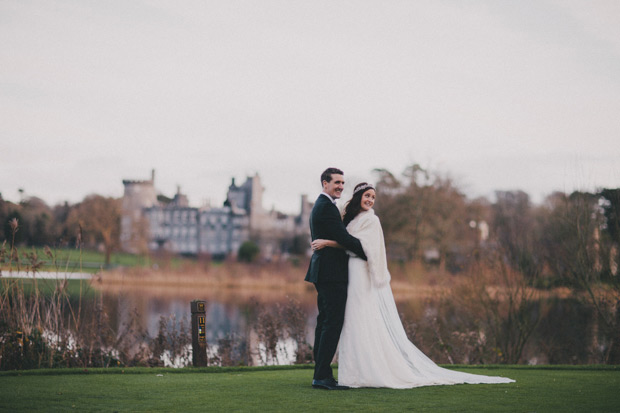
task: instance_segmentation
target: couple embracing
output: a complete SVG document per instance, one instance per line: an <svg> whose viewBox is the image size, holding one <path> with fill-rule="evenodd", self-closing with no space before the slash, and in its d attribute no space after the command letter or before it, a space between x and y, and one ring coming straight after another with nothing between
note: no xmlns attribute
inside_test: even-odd
<svg viewBox="0 0 620 413"><path fill-rule="evenodd" d="M446 385L464 383L507 383L515 381L508 378L468 374L439 367L410 342L400 320L390 286L384 240L380 222L373 209L376 193L372 185L363 182L357 185L342 217L336 203L344 188L344 173L336 168L327 168L320 177L323 190L316 201L311 213L310 220L313 253L305 280L314 284L317 291L318 313L313 352L316 361L312 387L330 390L344 390L355 387L411 388L432 385ZM338 381L333 377L331 362L338 348Z"/></svg>

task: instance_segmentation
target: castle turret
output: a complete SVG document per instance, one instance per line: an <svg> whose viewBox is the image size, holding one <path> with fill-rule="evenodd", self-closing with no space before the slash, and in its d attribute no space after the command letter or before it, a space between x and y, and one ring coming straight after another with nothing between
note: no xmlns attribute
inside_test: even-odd
<svg viewBox="0 0 620 413"><path fill-rule="evenodd" d="M145 233L148 229L143 221L142 212L143 208L149 208L157 204L157 195L154 185L155 171L153 168L150 180L123 180L124 190L121 213L121 228L120 239L122 249L129 252L137 253L142 247L140 244L145 241L146 234Z"/></svg>
<svg viewBox="0 0 620 413"><path fill-rule="evenodd" d="M265 226L266 213L263 209L263 193L264 189L259 176L257 172L254 177L248 178L248 182L250 183L250 203L249 207L250 219L250 225L251 229L263 230Z"/></svg>

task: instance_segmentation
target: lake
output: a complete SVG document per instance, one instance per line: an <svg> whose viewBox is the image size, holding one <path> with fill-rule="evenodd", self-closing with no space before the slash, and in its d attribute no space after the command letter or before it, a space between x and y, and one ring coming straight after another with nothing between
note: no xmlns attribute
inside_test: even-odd
<svg viewBox="0 0 620 413"><path fill-rule="evenodd" d="M527 335L518 362L530 364L567 364L602 363L607 338L599 331L596 313L586 304L574 298L550 295L527 303L517 315L531 324L529 331L518 331L522 327L517 323L499 319L494 326L488 326L489 314L462 306L441 294L432 291L425 294L396 293L397 306L408 334L416 345L437 363L497 363L502 351L512 351L514 346ZM306 343L313 343L316 318L316 293L312 285L304 283L296 289L236 288L141 287L143 288L116 286L104 289L100 298L112 324L119 328L133 313L152 337L157 335L161 318L185 320L185 326L189 325L191 300L206 300L206 335L210 351L215 354L220 341L232 338L245 350L246 360L239 354L239 362L255 364L289 364L294 362L297 343L286 336L286 325L277 326L278 344L277 356L270 358L265 355L265 330L269 328L265 321L287 318L286 312L297 310L303 315L297 322L303 330ZM493 331L502 336L503 342L508 342L505 349L498 347L492 336Z"/></svg>
<svg viewBox="0 0 620 413"><path fill-rule="evenodd" d="M189 339L190 301L203 299L206 303L206 336L211 364L236 365L288 364L311 361L310 345L313 341L317 311L315 290L311 284L294 280L270 287L261 278L252 283L205 285L190 277L186 280L170 277L166 283L148 274L137 278L121 278L104 282L97 275L92 281L92 287L82 297L83 324L88 320L97 335L107 334L108 342L100 341L104 347L124 339L123 350L126 354L138 351L148 343L151 352L156 338L183 357L165 355L154 362L183 367L191 362ZM474 364L513 363L536 364L603 364L611 342L600 322L596 311L583 300L579 300L566 293L547 291L524 300L480 302L479 298L453 284L447 286L413 285L395 281L394 286L397 306L407 334L417 347L438 363ZM90 284L86 281L72 280L69 286L72 294L69 299L74 310L79 306L79 283ZM48 291L53 291L55 282L41 278L39 286L48 284ZM96 319L104 327L94 327Z"/></svg>

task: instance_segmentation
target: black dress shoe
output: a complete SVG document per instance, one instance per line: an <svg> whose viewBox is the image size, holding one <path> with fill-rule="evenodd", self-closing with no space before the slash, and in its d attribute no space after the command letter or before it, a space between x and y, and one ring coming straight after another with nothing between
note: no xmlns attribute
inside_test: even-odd
<svg viewBox="0 0 620 413"><path fill-rule="evenodd" d="M312 386L315 388L329 390L347 390L350 388L347 386L342 386L337 383L334 378L330 378L328 379L320 380L316 380L316 379L312 381Z"/></svg>

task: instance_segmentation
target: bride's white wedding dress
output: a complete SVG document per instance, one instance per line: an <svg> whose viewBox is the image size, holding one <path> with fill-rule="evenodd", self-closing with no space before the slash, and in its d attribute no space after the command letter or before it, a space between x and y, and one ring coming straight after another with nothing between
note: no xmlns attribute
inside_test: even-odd
<svg viewBox="0 0 620 413"><path fill-rule="evenodd" d="M487 376L463 373L439 367L413 344L409 341L400 319L389 283L390 277L387 267L383 232L378 218L372 209L361 213L347 225L348 232L359 239L368 258L367 262L354 256L350 256L349 265L348 295L345 313L345 319L339 345L338 366L338 384L354 387L373 387L406 388L434 385L447 385L463 383L509 383L515 380L496 376Z"/></svg>

